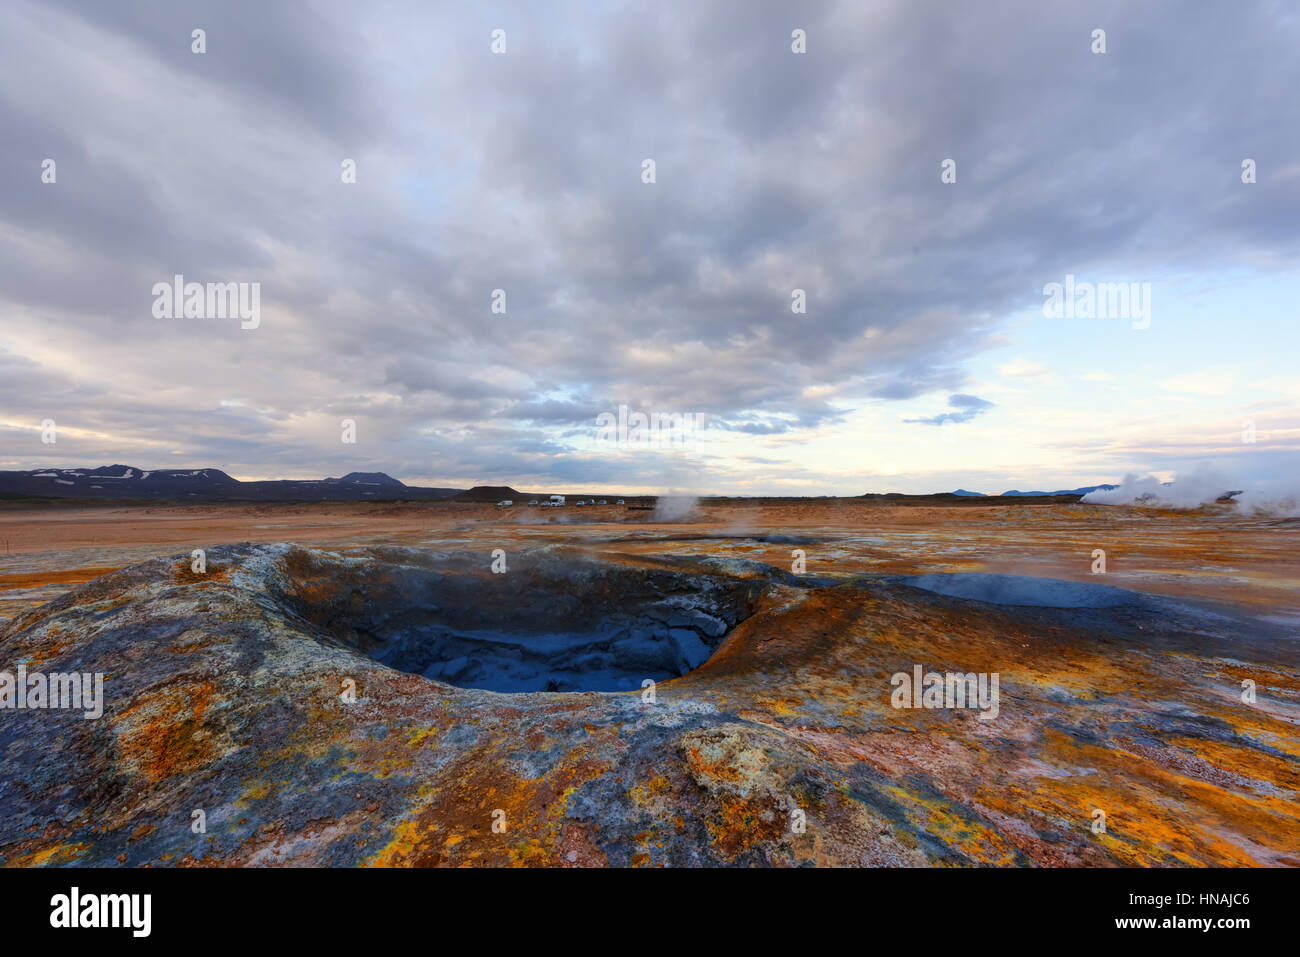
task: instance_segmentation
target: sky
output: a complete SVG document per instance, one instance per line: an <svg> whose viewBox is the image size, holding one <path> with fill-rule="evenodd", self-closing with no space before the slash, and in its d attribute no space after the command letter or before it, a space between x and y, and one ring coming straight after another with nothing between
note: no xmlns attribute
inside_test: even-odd
<svg viewBox="0 0 1300 957"><path fill-rule="evenodd" d="M123 463L149 469L218 467L241 479L302 478L381 470L414 485L754 495L1074 488L1149 473L1163 481L1209 466L1242 487L1300 476L1300 6L1281 2L1006 2L350 3L6 1L0 19L0 470ZM257 320L160 313L158 284L257 283ZM1050 283L1133 284L1146 315L1045 310ZM618 411L688 418L690 433L601 433Z"/></svg>

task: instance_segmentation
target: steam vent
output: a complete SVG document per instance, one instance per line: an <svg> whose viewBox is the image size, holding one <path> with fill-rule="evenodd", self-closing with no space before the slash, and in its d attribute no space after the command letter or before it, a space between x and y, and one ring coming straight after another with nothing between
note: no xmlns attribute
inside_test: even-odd
<svg viewBox="0 0 1300 957"><path fill-rule="evenodd" d="M330 551L263 543L211 549L201 576L185 555L139 563L88 582L10 621L0 636L3 660L47 672L103 672L105 713L11 711L0 725L0 859L4 864L169 865L694 865L1300 865L1296 723L1300 653L1283 625L1227 607L1093 584L1004 575L797 575L758 561L544 545L510 552L508 574L493 573L487 553L390 547ZM998 673L996 721L983 708L894 707L895 675L911 676L920 664L929 672ZM1257 707L1240 704L1244 678L1261 688Z"/></svg>

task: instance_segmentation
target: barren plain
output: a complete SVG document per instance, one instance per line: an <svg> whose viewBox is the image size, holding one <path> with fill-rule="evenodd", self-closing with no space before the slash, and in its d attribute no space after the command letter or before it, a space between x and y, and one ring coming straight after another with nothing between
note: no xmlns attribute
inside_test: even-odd
<svg viewBox="0 0 1300 957"><path fill-rule="evenodd" d="M1069 504L943 507L815 498L762 503L705 500L682 522L614 506L547 510L452 503L13 508L0 511L0 668L105 674L104 717L46 710L11 711L0 726L0 864L240 865L1300 865L1300 522L1237 514L1231 505L1188 511ZM1001 699L992 719L971 708L896 708L894 675L926 672L997 675ZM193 571L192 550L204 549L206 568Z"/></svg>

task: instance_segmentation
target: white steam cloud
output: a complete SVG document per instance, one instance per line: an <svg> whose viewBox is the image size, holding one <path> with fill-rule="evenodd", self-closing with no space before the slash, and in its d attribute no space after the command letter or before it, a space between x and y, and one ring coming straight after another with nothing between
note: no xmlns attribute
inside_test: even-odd
<svg viewBox="0 0 1300 957"><path fill-rule="evenodd" d="M681 494L670 494L658 497L653 515L656 521L667 522L674 522L686 520L695 513L698 503L698 499L695 495Z"/></svg>
<svg viewBox="0 0 1300 957"><path fill-rule="evenodd" d="M1250 483L1235 482L1222 472L1209 467L1202 467L1190 473L1176 476L1172 483L1163 483L1153 476L1140 476L1136 473L1128 473L1119 486L1109 490L1098 489L1083 496L1082 503L1109 505L1142 505L1191 509L1211 504L1230 492L1241 492L1233 497L1242 513L1287 516L1300 516L1300 480L1289 483L1262 481Z"/></svg>

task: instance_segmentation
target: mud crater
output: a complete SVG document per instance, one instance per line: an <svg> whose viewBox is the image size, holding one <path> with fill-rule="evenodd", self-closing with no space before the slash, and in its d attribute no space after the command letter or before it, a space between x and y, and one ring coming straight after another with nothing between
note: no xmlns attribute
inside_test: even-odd
<svg viewBox="0 0 1300 957"><path fill-rule="evenodd" d="M487 553L433 553L404 549L373 549L362 559L305 550L288 557L270 592L290 612L327 632L332 639L392 668L462 687L507 692L570 691L616 691L638 689L646 678L660 681L686 674L707 661L734 627L752 615L773 583L762 576L737 577L724 568L703 572L698 565L676 568L670 560L628 563L600 560L571 549L550 547L508 556L506 573L493 574Z"/></svg>

